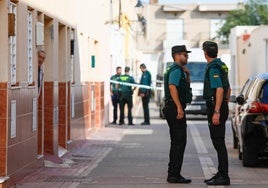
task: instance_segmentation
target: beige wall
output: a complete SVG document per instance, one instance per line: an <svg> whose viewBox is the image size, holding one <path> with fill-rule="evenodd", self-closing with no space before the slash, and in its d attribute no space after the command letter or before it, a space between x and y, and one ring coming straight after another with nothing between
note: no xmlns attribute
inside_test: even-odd
<svg viewBox="0 0 268 188"><path fill-rule="evenodd" d="M8 41L7 34L8 36L8 31L6 27L2 27L3 25L7 25L7 13L8 11L6 7L6 2L4 1L0 1L0 21L1 25L0 32L0 39L1 43L0 48L0 67L2 71L1 71L0 78L0 82L4 82L8 80L8 71L3 71L4 70L8 70L9 68L8 63L7 65L8 59L8 55L6 52L6 48L8 45Z"/></svg>
<svg viewBox="0 0 268 188"><path fill-rule="evenodd" d="M105 81L107 92L104 91L104 81L109 80L111 67L109 45L109 30L105 23L108 18L103 12L108 12L109 2L105 0L94 1L80 0L76 1L66 0L42 0L38 1L32 0L24 0L14 1L17 5L17 30L16 34L17 40L17 63L16 76L17 82L15 86L10 86L10 69L8 35L8 8L7 1L0 0L0 19L1 23L0 32L0 54L1 58L0 63L0 67L2 71L0 75L0 96L2 96L0 114L1 131L0 154L1 152L0 166L0 176L14 176L18 171L22 172L25 168L35 166L35 162L41 164L42 158L44 151L54 155L58 155L60 149L58 145L65 148L69 139L85 138L91 129L98 128L108 122L108 118L103 109L108 107L109 94L108 89L109 83ZM27 10L32 10L33 16L33 55L34 85L28 85L27 80L28 73L27 66ZM38 97L37 86L37 49L45 49L47 56L44 65L44 86L38 102L38 111L36 106L33 107L33 99ZM70 30L74 31L75 46L74 63L74 82L70 83L70 72L71 68L70 55ZM37 21L44 23L44 46L36 46L35 41L35 25ZM10 108L11 100L16 101L15 128L16 132L15 136L11 138L11 117ZM96 68L91 68L91 56L94 55L96 60ZM74 105L74 114L71 118L70 107ZM33 122L35 110L39 116L35 116L37 122ZM33 129L33 123L37 123L38 129ZM91 109L93 102L95 103L95 109ZM91 98L91 94L94 94L95 98ZM20 157L16 153L21 153ZM73 99L71 94L74 94Z"/></svg>

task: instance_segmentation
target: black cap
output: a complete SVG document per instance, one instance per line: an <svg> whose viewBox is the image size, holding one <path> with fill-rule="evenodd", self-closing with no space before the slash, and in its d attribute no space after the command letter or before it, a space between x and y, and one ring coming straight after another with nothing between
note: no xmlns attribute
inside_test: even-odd
<svg viewBox="0 0 268 188"><path fill-rule="evenodd" d="M126 66L128 67L125 67L125 72L129 72L130 71L130 67Z"/></svg>
<svg viewBox="0 0 268 188"><path fill-rule="evenodd" d="M218 52L218 47L217 43L210 41L205 41L202 46L203 46L203 50L211 52Z"/></svg>
<svg viewBox="0 0 268 188"><path fill-rule="evenodd" d="M172 49L172 54L184 52L189 53L190 53L192 52L187 50L185 45L176 45L178 46L173 46Z"/></svg>

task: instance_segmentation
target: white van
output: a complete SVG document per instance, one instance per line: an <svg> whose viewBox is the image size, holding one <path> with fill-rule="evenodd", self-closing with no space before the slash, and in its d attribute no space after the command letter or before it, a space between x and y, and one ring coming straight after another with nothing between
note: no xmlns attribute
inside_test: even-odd
<svg viewBox="0 0 268 188"><path fill-rule="evenodd" d="M190 49L190 51L192 51L189 55L189 57L187 65L186 65L190 71L191 79L191 85L193 96L191 104L188 104L185 110L186 114L200 114L205 115L207 114L207 110L205 101L203 98L203 83L207 64L202 50L200 49L196 49ZM168 54L163 53L160 57L159 59L157 75L157 87L162 88L164 87L163 80L164 74L168 66L170 66L173 62L172 58L169 52ZM157 106L159 107L159 115L161 118L165 118L161 110L164 105L164 92L163 88L156 91L156 93L155 98Z"/></svg>

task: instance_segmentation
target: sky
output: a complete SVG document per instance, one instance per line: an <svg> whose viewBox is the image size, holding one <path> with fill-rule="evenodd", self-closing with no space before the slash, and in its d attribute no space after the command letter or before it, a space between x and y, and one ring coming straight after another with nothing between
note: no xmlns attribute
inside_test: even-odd
<svg viewBox="0 0 268 188"><path fill-rule="evenodd" d="M183 3L237 3L242 0L223 0L225 1L221 0L158 0L159 4L165 4L172 3L170 4L174 3L175 4L180 3L178 4ZM145 2L148 1L150 0L148 0L141 0Z"/></svg>

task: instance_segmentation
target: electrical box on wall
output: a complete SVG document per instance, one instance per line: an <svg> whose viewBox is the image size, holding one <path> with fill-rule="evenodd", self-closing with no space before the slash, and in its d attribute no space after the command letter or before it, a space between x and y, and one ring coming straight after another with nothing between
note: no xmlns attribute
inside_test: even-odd
<svg viewBox="0 0 268 188"><path fill-rule="evenodd" d="M91 57L91 68L95 68L95 56L93 54Z"/></svg>
<svg viewBox="0 0 268 188"><path fill-rule="evenodd" d="M44 24L40 22L37 22L36 25L36 43L37 47L39 45L44 45Z"/></svg>

